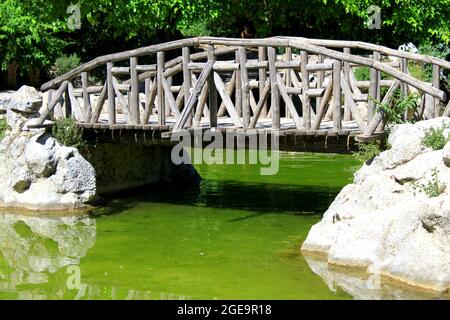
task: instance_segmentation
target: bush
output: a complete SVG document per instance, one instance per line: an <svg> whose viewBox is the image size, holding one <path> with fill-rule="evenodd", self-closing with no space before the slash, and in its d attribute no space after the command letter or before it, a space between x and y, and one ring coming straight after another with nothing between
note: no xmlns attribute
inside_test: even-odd
<svg viewBox="0 0 450 320"><path fill-rule="evenodd" d="M445 137L444 134L444 130L448 128L448 126L444 125L442 127L438 128L431 128L426 131L424 136L422 139L421 144L426 147L432 148L434 150L438 150L443 149L446 143L450 140L450 136Z"/></svg>
<svg viewBox="0 0 450 320"><path fill-rule="evenodd" d="M0 140L2 140L4 138L5 134L6 131L9 130L9 126L8 126L5 118L0 118Z"/></svg>
<svg viewBox="0 0 450 320"><path fill-rule="evenodd" d="M81 64L81 61L77 54L73 54L69 56L64 55L56 59L56 60L52 68L52 75L56 77L63 75L73 69L77 67Z"/></svg>
<svg viewBox="0 0 450 320"><path fill-rule="evenodd" d="M362 163L366 163L372 160L381 153L382 149L380 142L376 141L377 142L363 143L357 143L358 151L354 152L353 154L354 158Z"/></svg>
<svg viewBox="0 0 450 320"><path fill-rule="evenodd" d="M445 190L445 185L441 183L441 182L438 177L438 171L435 167L432 172L432 179L426 184L421 184L413 183L413 186L414 190L418 190L424 193L429 197L436 197L442 194Z"/></svg>
<svg viewBox="0 0 450 320"><path fill-rule="evenodd" d="M407 96L402 96L400 91L398 90L394 92L394 96L391 105L384 104L380 102L375 100L377 107L377 111L382 112L385 118L386 124L399 124L407 122L405 115L406 113L410 114L416 110L420 101L420 96L417 94L410 94ZM368 98L373 99L372 96Z"/></svg>
<svg viewBox="0 0 450 320"><path fill-rule="evenodd" d="M422 54L431 56L445 60L450 53L450 47L444 44L433 45L430 41L424 43L419 46L419 52ZM427 63L424 67L424 75L425 81L429 81L428 82L432 81L432 65Z"/></svg>
<svg viewBox="0 0 450 320"><path fill-rule="evenodd" d="M355 77L357 81L366 81L370 80L370 68L365 66L363 67L359 67L354 69L354 71Z"/></svg>
<svg viewBox="0 0 450 320"><path fill-rule="evenodd" d="M86 144L82 138L82 131L78 128L74 119L72 118L63 118L56 120L54 125L52 131L54 138L60 143L66 146L71 147L79 148L84 146Z"/></svg>

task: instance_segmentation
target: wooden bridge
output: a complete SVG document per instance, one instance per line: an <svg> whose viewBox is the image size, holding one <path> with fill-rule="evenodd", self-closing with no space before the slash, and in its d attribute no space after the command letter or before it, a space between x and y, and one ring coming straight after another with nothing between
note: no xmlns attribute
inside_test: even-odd
<svg viewBox="0 0 450 320"><path fill-rule="evenodd" d="M185 129L214 128L226 133L242 133L264 131L286 137L306 137L312 139L340 139L349 141L349 136L363 142L375 138L384 132L385 117L377 105L392 105L396 91L405 96L412 92L420 94L420 103L414 112L405 113L404 118L430 118L450 115L450 103L446 104L446 97L440 86L440 74L445 69L450 69L450 62L432 57L395 50L365 42L324 40L288 37L278 37L263 39L237 39L202 37L175 41L99 57L43 85L41 90L48 93L44 110L34 126L44 126L59 117L74 117L80 127L100 131L157 131L163 139ZM415 78L409 72L410 63L431 65L433 82L427 83ZM367 66L371 72L368 81L357 81L353 69ZM90 80L92 74L102 78L103 85L93 85Z"/></svg>

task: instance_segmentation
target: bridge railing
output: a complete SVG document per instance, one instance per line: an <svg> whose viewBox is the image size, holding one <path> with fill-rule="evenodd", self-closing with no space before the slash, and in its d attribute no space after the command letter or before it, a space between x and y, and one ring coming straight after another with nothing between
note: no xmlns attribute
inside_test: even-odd
<svg viewBox="0 0 450 320"><path fill-rule="evenodd" d="M279 37L263 39L236 39L203 37L181 40L99 57L43 85L41 91L49 91L48 105L38 120L39 125L47 119L72 116L86 126L104 123L114 128L120 126L136 127L149 125L166 126L172 131L204 126L215 127L222 125L233 128L252 129L269 126L273 130L287 129L286 123L292 124L290 129L312 132L325 131L338 133L349 128L342 125L350 122L356 125L356 130L366 137L383 130L384 115L377 107L377 103L391 104L396 91L400 90L402 95L407 95L410 90L421 94L421 101L415 116L435 117L450 114L450 102L444 110L442 103L447 99L440 87L439 79L442 69L450 69L450 63L441 59L395 50L380 46L361 42L307 39L303 38ZM408 70L408 60L432 65L433 77L431 84L412 77ZM105 68L105 82L99 86L89 84L89 73L98 68ZM369 81L358 81L353 71L356 67L368 67L370 71ZM352 54L354 49L370 51L370 55ZM165 59L170 55L177 57L172 59ZM381 79L384 74L390 79Z"/></svg>

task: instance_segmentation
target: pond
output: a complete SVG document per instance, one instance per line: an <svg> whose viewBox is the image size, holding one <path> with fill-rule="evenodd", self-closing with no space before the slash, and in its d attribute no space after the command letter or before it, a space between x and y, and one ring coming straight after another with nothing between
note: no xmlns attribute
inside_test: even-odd
<svg viewBox="0 0 450 320"><path fill-rule="evenodd" d="M353 296L339 288L327 285L310 267L300 251L300 246L312 225L320 220L323 213L343 186L350 182L358 165L352 157L347 155L325 155L283 152L281 156L279 173L274 176L261 176L257 165L201 165L196 168L204 179L198 188L159 187L139 193L108 199L105 206L84 217L36 217L4 212L0 214L0 299L349 299Z"/></svg>

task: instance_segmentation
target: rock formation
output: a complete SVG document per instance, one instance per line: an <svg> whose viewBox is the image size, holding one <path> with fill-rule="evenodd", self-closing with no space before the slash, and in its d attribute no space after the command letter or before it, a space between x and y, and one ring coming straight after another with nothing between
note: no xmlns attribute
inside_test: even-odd
<svg viewBox="0 0 450 320"><path fill-rule="evenodd" d="M24 86L16 92L0 101L0 112L6 113L6 120L10 130L0 142L0 200L0 206L7 207L18 207L35 210L63 210L80 208L96 196L96 186L95 171L91 164L80 155L77 149L66 147L57 142L51 135L42 130L25 131L27 121L39 115L38 111L42 104L41 94L33 88Z"/></svg>
<svg viewBox="0 0 450 320"><path fill-rule="evenodd" d="M392 130L388 140L391 148L367 163L355 174L353 183L344 187L324 215L322 221L314 225L302 247L303 252L320 252L324 254L328 264L361 268L371 275L378 275L398 280L405 283L441 292L449 292L450 286L450 142L441 150L434 151L430 148L426 148L420 143L427 129L450 124L450 118L438 118L412 124L396 125ZM439 189L437 193L431 196L427 189Z"/></svg>

